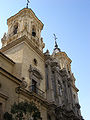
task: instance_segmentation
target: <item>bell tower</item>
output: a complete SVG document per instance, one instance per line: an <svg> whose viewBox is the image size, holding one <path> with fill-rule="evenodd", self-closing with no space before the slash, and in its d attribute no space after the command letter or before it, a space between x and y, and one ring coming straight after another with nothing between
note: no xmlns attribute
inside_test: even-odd
<svg viewBox="0 0 90 120"><path fill-rule="evenodd" d="M56 82L56 87L59 86L61 86L57 88L59 88L59 93L63 92L61 93L64 93L61 95L66 95L61 97L65 99L62 99L62 102L65 106L65 103L68 110L70 110L75 109L73 110L77 113L75 113L77 116L80 115L80 107L78 99L78 91L79 91L75 84L76 79L75 78L73 72L72 74L71 65L72 60L68 57L66 53L61 51L60 48L59 49L56 40L55 42L55 46L52 56L54 58L57 60L60 67L59 76L61 73L62 79L60 79L60 75L58 78L58 72L56 72L57 75L55 81L56 79L57 84ZM60 100L62 98L59 98L59 102ZM58 83L57 81L58 79Z"/></svg>
<svg viewBox="0 0 90 120"><path fill-rule="evenodd" d="M21 79L21 78L25 78L25 79L28 84L28 88L32 83L34 80L34 84L35 82L37 83L37 87L41 89L43 91L45 91L45 87L42 86L45 86L45 76L44 59L43 49L45 46L44 42L43 44L43 39L41 36L41 32L43 28L44 25L43 24L36 16L34 12L30 9L29 8L25 8L21 10L18 13L11 17L7 20L8 30L7 34L5 33L2 39L2 47L1 52L2 52L16 63L15 66L13 73L15 76ZM38 79L36 76L32 76L32 74L36 74L37 72L37 77L38 75L41 80L42 81L38 81ZM37 71L36 73L32 73L35 71ZM31 67L32 69L32 70L30 69ZM31 80L33 79L33 81ZM44 77L41 77L42 76Z"/></svg>
<svg viewBox="0 0 90 120"><path fill-rule="evenodd" d="M2 47L3 47L19 38L23 36L27 36L34 45L35 46L41 50L42 52L44 47L43 38L41 38L41 32L43 28L43 23L37 18L35 14L32 10L28 8L25 8L23 9L13 16L8 19L7 21L8 29L8 33L4 35L4 37L2 39Z"/></svg>

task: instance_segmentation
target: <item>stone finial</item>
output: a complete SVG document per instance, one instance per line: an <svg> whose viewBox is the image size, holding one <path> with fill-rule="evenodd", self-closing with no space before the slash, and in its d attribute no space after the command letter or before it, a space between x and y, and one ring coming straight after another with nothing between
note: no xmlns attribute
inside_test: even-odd
<svg viewBox="0 0 90 120"><path fill-rule="evenodd" d="M46 56L49 56L50 54L49 50L47 49L45 53Z"/></svg>
<svg viewBox="0 0 90 120"><path fill-rule="evenodd" d="M26 82L24 77L22 77L22 82L20 86L22 88L26 88L27 86L27 82Z"/></svg>
<svg viewBox="0 0 90 120"><path fill-rule="evenodd" d="M5 32L2 39L1 38L2 46L2 47L6 46L7 42L6 43L7 34Z"/></svg>

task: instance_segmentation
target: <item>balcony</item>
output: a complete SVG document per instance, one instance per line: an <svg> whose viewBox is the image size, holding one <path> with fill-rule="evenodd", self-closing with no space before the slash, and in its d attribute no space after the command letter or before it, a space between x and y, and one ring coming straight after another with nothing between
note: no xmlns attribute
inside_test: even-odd
<svg viewBox="0 0 90 120"><path fill-rule="evenodd" d="M31 85L30 88L30 92L32 92L42 97L46 96L45 95L45 92L44 92L35 86L36 85Z"/></svg>

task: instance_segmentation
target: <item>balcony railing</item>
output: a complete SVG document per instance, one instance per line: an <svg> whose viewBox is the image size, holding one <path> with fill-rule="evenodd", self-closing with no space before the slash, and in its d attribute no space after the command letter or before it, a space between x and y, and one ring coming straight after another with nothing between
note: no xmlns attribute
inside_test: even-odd
<svg viewBox="0 0 90 120"><path fill-rule="evenodd" d="M44 92L38 88L34 85L31 85L30 88L30 92L33 92L40 96L44 97Z"/></svg>

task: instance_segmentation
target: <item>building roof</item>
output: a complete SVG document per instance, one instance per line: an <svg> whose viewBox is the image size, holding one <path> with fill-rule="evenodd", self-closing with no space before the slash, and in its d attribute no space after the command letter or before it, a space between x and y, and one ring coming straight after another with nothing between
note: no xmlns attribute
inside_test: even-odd
<svg viewBox="0 0 90 120"><path fill-rule="evenodd" d="M23 8L23 9L18 12L18 13L13 16L11 16L11 17L7 19L7 23L8 25L9 21L11 21L20 15L25 12L28 12L32 14L32 15L42 27L42 30L44 25L42 22L41 22L32 10L33 9L27 8Z"/></svg>

